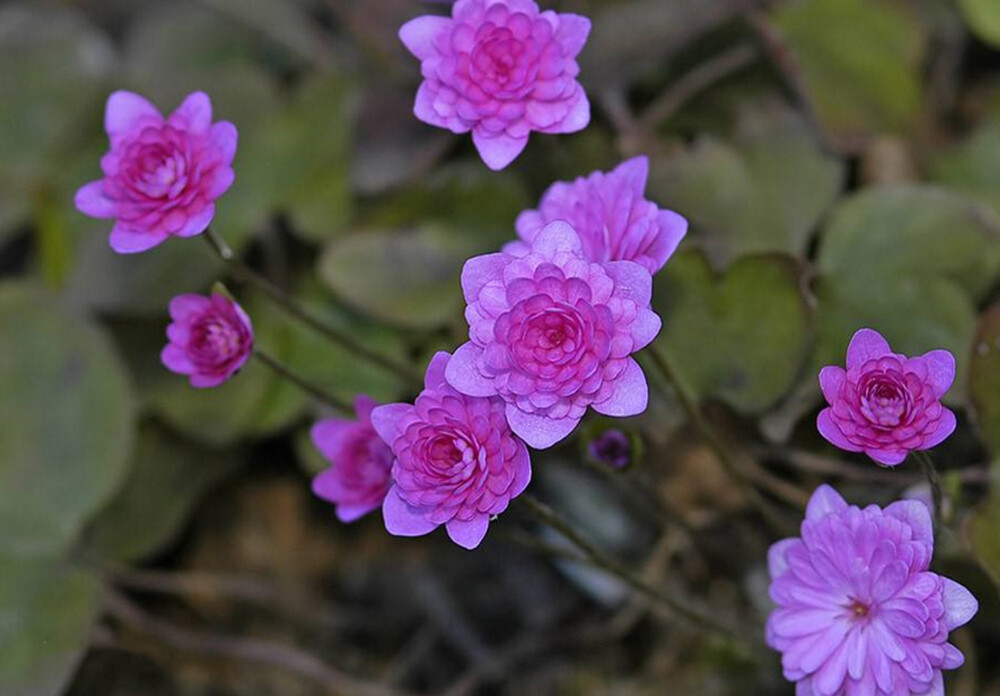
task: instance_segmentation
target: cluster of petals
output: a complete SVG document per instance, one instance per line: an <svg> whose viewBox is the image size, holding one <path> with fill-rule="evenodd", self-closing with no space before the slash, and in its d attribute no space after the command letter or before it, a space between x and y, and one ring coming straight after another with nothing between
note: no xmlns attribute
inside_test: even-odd
<svg viewBox="0 0 1000 696"><path fill-rule="evenodd" d="M419 120L458 133L472 133L473 141L486 165L495 170L503 169L523 151L533 130L544 133L570 133L584 129L590 121L590 107L585 92L576 79L580 69L576 60L590 32L590 21L578 15L541 11L534 0L459 0L453 4L451 17L427 15L411 20L400 29L400 39L421 64L423 81L417 93L414 111Z"/></svg>
<svg viewBox="0 0 1000 696"><path fill-rule="evenodd" d="M952 411L942 405L940 400L950 387L955 377L955 359L947 350L937 350L912 358L893 352L885 339L873 329L861 329L852 338L847 353L846 370L837 366L824 366L819 375L820 387L829 406L820 412L817 423L820 433L833 444L847 451L863 452L881 465L892 466L900 464L911 451L932 448L948 437L956 428L956 418Z"/></svg>
<svg viewBox="0 0 1000 696"><path fill-rule="evenodd" d="M580 236L584 255L590 260L598 262L629 260L640 264L653 275L660 270L677 248L687 231L687 221L675 212L659 208L644 197L649 173L649 159L642 156L624 162L611 172L597 171L571 182L556 182L544 195L537 210L525 210L517 219L516 228L520 240L507 245L504 250L514 254L525 253L540 231L550 222L560 220L568 221Z"/></svg>
<svg viewBox="0 0 1000 696"><path fill-rule="evenodd" d="M105 178L85 184L75 196L76 208L89 216L116 220L110 235L110 245L118 253L136 253L155 247L171 236L188 237L202 233L209 225L215 213L214 201L228 190L235 178L232 166L237 144L237 130L231 122L212 123L212 107L208 96L201 92L191 93L167 119L143 97L127 91L117 91L110 96L106 106L105 125L112 149L100 160Z"/></svg>
<svg viewBox="0 0 1000 696"><path fill-rule="evenodd" d="M453 542L469 549L477 547L486 534L491 517L504 511L511 500L525 489L531 478L530 459L526 445L512 433L505 420L504 402L498 398L479 398L463 395L448 384L444 376L452 356L439 351L430 362L425 379L425 387L413 404L396 403L376 407L370 416L374 428L391 449L394 456L390 486L383 505L383 516L387 530L394 535L415 536L426 534L443 524Z"/></svg>
<svg viewBox="0 0 1000 696"><path fill-rule="evenodd" d="M579 236L567 222L556 221L540 231L526 255L515 255L503 252L471 258L465 265L462 275L470 340L459 348L447 369L448 382L458 390L471 396L502 398L512 430L534 448L546 448L567 437L590 407L607 416L631 416L645 411L649 388L640 366L630 355L652 342L662 326L659 318L650 308L652 277L646 269L632 261L592 262L584 256Z"/></svg>
<svg viewBox="0 0 1000 696"><path fill-rule="evenodd" d="M782 540L772 546L769 553L770 594L777 607L769 617L766 634L768 645L781 652L784 676L797 684L796 696L944 696L942 670L956 668L964 662L961 652L947 641L950 631L970 621L979 605L966 588L929 570L933 549L933 530L928 506L917 500L898 501L883 509L874 505L862 509L847 504L837 492L824 484L812 496L801 529L801 537Z"/></svg>
<svg viewBox="0 0 1000 696"><path fill-rule="evenodd" d="M312 483L313 492L319 497L336 505L336 516L344 523L352 522L381 506L389 489L391 469L394 457L391 449L377 434L371 422L371 414L377 403L367 395L359 395L355 401L356 419L329 418L316 422L310 432L314 446L333 465L316 476Z"/></svg>
<svg viewBox="0 0 1000 696"><path fill-rule="evenodd" d="M169 342L161 352L161 360L166 367L175 373L188 375L191 386L202 388L218 386L226 381L243 366L252 351L254 335L250 319L240 306L223 295L217 293L210 296L187 294L174 297L168 306L172 321L166 331Z"/></svg>

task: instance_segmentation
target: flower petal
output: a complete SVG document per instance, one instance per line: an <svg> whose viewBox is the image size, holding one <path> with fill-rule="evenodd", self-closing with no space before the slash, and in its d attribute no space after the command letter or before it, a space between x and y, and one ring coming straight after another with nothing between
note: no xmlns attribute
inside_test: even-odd
<svg viewBox="0 0 1000 696"><path fill-rule="evenodd" d="M452 355L444 351L438 351L431 359L428 365L425 375L425 388L429 390L433 390L447 384L446 375L447 368Z"/></svg>
<svg viewBox="0 0 1000 696"><path fill-rule="evenodd" d="M944 592L943 596L946 622L949 630L953 630L967 623L974 617L978 610L978 602L968 589L958 583L944 577Z"/></svg>
<svg viewBox="0 0 1000 696"><path fill-rule="evenodd" d="M622 293L641 307L645 307L650 304L652 291L652 277L647 269L635 262L624 260L604 263L604 269L615 282L617 291Z"/></svg>
<svg viewBox="0 0 1000 696"><path fill-rule="evenodd" d="M111 93L106 106L105 115L105 128L114 144L122 136L130 132L139 121L145 119L162 122L162 116L156 107L143 97L137 94L124 90Z"/></svg>
<svg viewBox="0 0 1000 696"><path fill-rule="evenodd" d="M852 338L848 348L846 363L848 369L862 365L870 360L876 359L892 352L888 342L875 330L868 328L864 328L857 331Z"/></svg>
<svg viewBox="0 0 1000 696"><path fill-rule="evenodd" d="M465 521L454 518L446 523L446 528L448 535L456 544L470 550L475 548L481 543L488 529L490 515L485 513L474 516L471 520Z"/></svg>
<svg viewBox="0 0 1000 696"><path fill-rule="evenodd" d="M817 418L817 428L821 435L832 444L846 451L854 452L858 452L862 451L862 447L853 443L842 432L833 418L833 409L828 407L823 409L819 414Z"/></svg>
<svg viewBox="0 0 1000 696"><path fill-rule="evenodd" d="M168 119L169 123L176 128L198 134L207 133L211 127L212 115L212 107L210 99L204 92L198 91L188 95Z"/></svg>
<svg viewBox="0 0 1000 696"><path fill-rule="evenodd" d="M806 509L806 519L812 521L818 520L830 514L834 514L846 509L849 506L836 490L827 484L823 484L818 487L811 497Z"/></svg>
<svg viewBox="0 0 1000 696"><path fill-rule="evenodd" d="M582 253L582 245L576 230L568 222L558 220L549 223L538 233L532 244L532 250L544 256L551 257L559 253L569 253L578 254Z"/></svg>
<svg viewBox="0 0 1000 696"><path fill-rule="evenodd" d="M930 434L924 437L924 440L919 449L929 449L938 445L950 436L956 428L957 422L954 414L949 408L942 408L941 414L936 429Z"/></svg>
<svg viewBox="0 0 1000 696"><path fill-rule="evenodd" d="M469 396L478 397L486 397L495 396L497 392L494 382L483 375L477 367L483 350L468 341L457 349L448 364L446 372L446 379L451 386L460 392Z"/></svg>
<svg viewBox="0 0 1000 696"><path fill-rule="evenodd" d="M581 419L570 417L558 419L522 411L512 404L508 403L506 407L506 416L512 431L534 449L545 449L552 446L567 437L575 428Z"/></svg>
<svg viewBox="0 0 1000 696"><path fill-rule="evenodd" d="M121 254L139 253L157 246L167 239L169 235L165 232L139 231L129 228L121 223L116 223L109 236L109 244L114 251Z"/></svg>
<svg viewBox="0 0 1000 696"><path fill-rule="evenodd" d="M953 354L946 350L933 350L919 357L926 365L928 376L928 383L932 387L935 398L941 398L951 387L955 377L956 363Z"/></svg>
<svg viewBox="0 0 1000 696"><path fill-rule="evenodd" d="M634 359L628 357L626 369L614 384L614 390L609 398L602 402L593 404L594 410L604 415L618 417L624 417L636 415L645 411L648 403L648 385L642 369Z"/></svg>
<svg viewBox="0 0 1000 696"><path fill-rule="evenodd" d="M495 134L476 128L472 132L473 141L481 157L490 169L497 171L504 169L521 154L528 142L529 137L526 135L522 137L513 137L505 133Z"/></svg>
<svg viewBox="0 0 1000 696"><path fill-rule="evenodd" d="M420 510L409 505L399 495L397 487L393 485L390 489L382 506L383 518L387 530L391 535L408 537L425 535L440 526L432 522L425 516L421 514Z"/></svg>
<svg viewBox="0 0 1000 696"><path fill-rule="evenodd" d="M81 212L91 217L107 219L116 217L117 208L116 203L107 197L104 192L104 180L97 180L84 185L76 193L74 199L75 207Z"/></svg>
<svg viewBox="0 0 1000 696"><path fill-rule="evenodd" d="M434 44L435 39L442 33L448 30L452 23L451 19L443 16L427 15L411 20L403 25L398 32L399 38L409 51L418 59L424 60L438 54Z"/></svg>
<svg viewBox="0 0 1000 696"><path fill-rule="evenodd" d="M372 425L382 440L391 447L400 435L400 419L412 411L413 405L402 403L392 403L376 407L371 414Z"/></svg>
<svg viewBox="0 0 1000 696"><path fill-rule="evenodd" d="M838 366L826 366L821 369L819 375L819 381L822 393L828 404L834 405L839 397L840 390L846 378L846 371Z"/></svg>

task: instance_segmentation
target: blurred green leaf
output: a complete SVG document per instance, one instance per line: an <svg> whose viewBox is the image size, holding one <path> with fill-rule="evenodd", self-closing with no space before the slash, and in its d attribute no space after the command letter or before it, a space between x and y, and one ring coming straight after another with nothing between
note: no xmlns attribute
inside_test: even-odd
<svg viewBox="0 0 1000 696"><path fill-rule="evenodd" d="M100 586L96 579L78 570L68 569L49 559L25 559L0 553L0 691L6 696L62 696L87 648L90 630L97 613Z"/></svg>
<svg viewBox="0 0 1000 696"><path fill-rule="evenodd" d="M210 389L193 389L184 377L170 373L160 365L146 387L150 407L172 426L188 437L211 446L222 447L244 438L266 436L284 429L306 413L310 400L298 387L285 381L252 357L240 373L221 386ZM351 402L358 391L364 391L377 399L388 400L398 396L399 385L395 377L334 345L310 329L285 316L270 303L243 303L254 323L255 345L340 398ZM350 333L360 342L374 351L398 359L402 359L403 349L397 334L363 323L331 308L319 305L315 294L304 295L328 322Z"/></svg>
<svg viewBox="0 0 1000 696"><path fill-rule="evenodd" d="M900 132L908 130L913 124L921 106L921 73L925 40L919 23L911 8L886 0L805 0L781 5L773 19L793 51L803 73L807 89L825 129L832 134L847 137L857 137L885 131Z"/></svg>
<svg viewBox="0 0 1000 696"><path fill-rule="evenodd" d="M788 257L764 255L747 257L735 262L721 278L714 273L705 257L700 252L686 252L674 256L655 280L653 305L664 321L664 326L653 348L667 354L681 378L700 398L716 397L745 413L759 413L775 403L792 386L806 355L810 337L811 313L802 294L800 268Z"/></svg>
<svg viewBox="0 0 1000 696"><path fill-rule="evenodd" d="M705 135L681 155L654 164L652 185L657 197L690 219L702 244L713 260L722 265L747 254L767 252L784 252L797 256L804 256L811 232L821 216L835 200L843 184L844 166L840 160L821 151L814 137L800 117L784 109L765 108L746 112L741 120L735 146Z"/></svg>
<svg viewBox="0 0 1000 696"><path fill-rule="evenodd" d="M118 358L104 334L94 326L61 310L52 300L37 291L18 285L0 285L0 527L4 528L0 549L37 553L53 552L70 544L84 521L112 495L125 474L134 434L134 399Z"/></svg>
<svg viewBox="0 0 1000 696"><path fill-rule="evenodd" d="M931 162L931 174L934 180L957 190L974 196L990 204L996 212L1000 215L1000 119L984 123L972 135L953 150L939 156Z"/></svg>
<svg viewBox="0 0 1000 696"><path fill-rule="evenodd" d="M904 185L878 188L855 195L836 209L822 234L818 256L819 338L812 365L841 364L850 337L857 329L867 325L882 332L898 351L910 354L941 348L951 350L959 364L956 385L963 385L976 321L975 301L983 297L993 283L1000 268L1000 222L987 208L964 196L934 187Z"/></svg>
<svg viewBox="0 0 1000 696"><path fill-rule="evenodd" d="M115 496L90 523L85 536L87 548L110 560L128 562L141 560L163 550L181 531L194 507L209 491L238 467L240 459L232 449L221 451L207 450L183 441L159 427L148 425L141 430L129 475Z"/></svg>
<svg viewBox="0 0 1000 696"><path fill-rule="evenodd" d="M436 226L429 226L410 230L367 230L354 233L332 242L325 249L319 263L320 278L338 295L355 308L379 319L409 328L431 328L446 324L460 312L463 302L460 280L462 265L479 247L474 238Z"/></svg>
<svg viewBox="0 0 1000 696"><path fill-rule="evenodd" d="M975 420L984 441L994 459L994 468L1000 473L1000 303L994 305L984 313L980 321L973 344L969 369L969 398ZM1000 572L1000 563L996 568Z"/></svg>
<svg viewBox="0 0 1000 696"><path fill-rule="evenodd" d="M312 241L322 241L343 228L350 220L352 201L350 182L351 145L353 140L354 98L351 83L342 73L310 78L271 119L263 123L256 138L243 140L241 164L238 174L242 187L227 204L235 207L263 205L270 212L283 211L290 213L293 231Z"/></svg>
<svg viewBox="0 0 1000 696"><path fill-rule="evenodd" d="M996 47L1000 47L1000 4L993 0L959 0L959 4L972 31L982 40Z"/></svg>
<svg viewBox="0 0 1000 696"><path fill-rule="evenodd" d="M997 532L1000 528L1000 501L994 493L985 499L972 513L966 520L965 529L966 540L974 556L998 589L1000 589L1000 536Z"/></svg>

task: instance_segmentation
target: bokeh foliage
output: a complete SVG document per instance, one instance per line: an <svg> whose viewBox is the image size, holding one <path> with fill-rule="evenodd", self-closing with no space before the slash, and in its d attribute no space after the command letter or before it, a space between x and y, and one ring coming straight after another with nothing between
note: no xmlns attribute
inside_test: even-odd
<svg viewBox="0 0 1000 696"><path fill-rule="evenodd" d="M421 371L428 355L464 340L460 270L467 257L495 250L512 237L516 214L535 203L548 185L646 153L652 160L648 197L690 219L690 236L655 282L654 303L665 329L652 348L670 357L693 395L712 405L732 431L769 447L836 454L814 435L818 367L841 360L852 332L863 325L880 329L900 351L952 350L960 373L948 399L962 416L944 468L998 479L1000 434L1000 11L995 0L787 0L743 4L722 0L565 0L542 3L593 17L594 34L580 61L596 115L589 131L570 137L534 137L524 156L504 173L487 172L467 140L424 127L410 113L419 70L394 37L403 20L438 7L412 0L169 0L147 3L43 0L0 4L0 694L54 696L64 693L92 636L104 563L166 562L216 492L268 460L293 473L302 492L314 469L305 432L327 410L253 361L231 383L212 391L196 390L158 364L169 297L182 292L205 292L226 274L201 240L173 241L138 257L118 257L106 246L109 223L82 217L71 205L76 187L100 175L103 99L116 87L141 91L167 112L196 88L210 92L217 118L236 122L240 132L235 185L220 203L214 228L266 276L367 347ZM260 345L343 400L363 391L381 401L409 397L409 386L288 319L248 287L229 285L252 315ZM671 394L656 392L649 413L622 426L649 441L648 475L672 502L714 521L741 508L741 498L721 485L703 451L671 448L681 420ZM957 500L948 558L981 565L1000 582L1000 503L981 480ZM735 661L710 650L671 678L698 694L786 693L763 677L727 673ZM599 497L602 514L589 521L593 534L636 554L645 541L630 518L570 475L551 475L567 508L584 510ZM685 86L699 68L733 47L750 47L749 60L692 88ZM730 589L753 585L759 555L729 559ZM756 550L766 539L738 517L725 532ZM859 499L878 500L903 490L896 488L853 491ZM663 98L676 105L651 120L643 117ZM994 588L981 583L985 606L998 606ZM677 493L675 480L687 478L694 493ZM996 675L984 668L981 683L996 686ZM648 693L637 676L629 693ZM996 611L981 620L997 631Z"/></svg>

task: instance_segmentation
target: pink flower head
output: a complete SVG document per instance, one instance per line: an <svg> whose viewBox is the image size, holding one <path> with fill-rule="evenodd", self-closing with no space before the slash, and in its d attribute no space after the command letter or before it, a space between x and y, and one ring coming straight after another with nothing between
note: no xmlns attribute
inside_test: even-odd
<svg viewBox="0 0 1000 696"><path fill-rule="evenodd" d="M377 434L371 422L371 414L377 403L366 395L359 395L354 402L357 420L341 419L327 419L317 422L311 430L311 438L315 446L333 466L313 478L312 489L317 496L335 504L337 517L344 523L352 522L381 506L389 488L391 467L394 458L391 449Z"/></svg>
<svg viewBox="0 0 1000 696"><path fill-rule="evenodd" d="M631 416L646 410L648 391L645 375L631 354L649 344L661 329L660 318L649 308L653 280L646 269L632 261L592 262L585 257L579 236L567 222L552 222L538 234L529 252L523 256L499 253L476 257L466 262L462 275L470 340L459 348L448 367L447 380L458 390L474 397L500 396L506 404L507 419L514 432L534 448L547 448L564 438L575 428L589 406L607 416Z"/></svg>
<svg viewBox="0 0 1000 696"><path fill-rule="evenodd" d="M944 696L942 670L959 667L964 661L962 653L947 641L949 632L971 620L979 608L974 596L960 584L929 571L933 550L933 533L929 510L923 503L911 500L893 503L884 509L874 505L862 509L848 505L830 486L822 485L812 495L799 537L776 542L769 551L770 595L777 606L767 621L766 638L771 647L783 653L782 664L786 679L797 683L796 696Z"/></svg>
<svg viewBox="0 0 1000 696"><path fill-rule="evenodd" d="M161 353L161 360L168 369L179 374L189 375L190 384L195 387L204 388L218 386L226 381L243 366L252 351L254 336L250 319L239 305L221 294L214 294L210 297L193 294L175 296L168 307L172 321L167 328L168 343Z"/></svg>
<svg viewBox="0 0 1000 696"><path fill-rule="evenodd" d="M556 182L543 196L539 209L524 211L517 220L517 232L522 241L509 243L504 251L517 254L525 253L530 244L547 223L557 220L568 221L580 235L584 254L589 260L601 262L623 260L633 261L643 266L652 274L658 272L674 252L687 231L687 221L675 212L661 209L643 197L649 173L649 160L645 157L637 157L623 163L610 173L597 171L585 178L581 177L572 182Z"/></svg>
<svg viewBox="0 0 1000 696"><path fill-rule="evenodd" d="M893 352L885 339L873 329L861 329L853 337L848 348L846 370L836 366L823 367L819 376L820 386L829 407L822 410L817 421L819 432L831 443L847 451L864 453L883 466L899 465L910 451L932 448L948 437L956 427L956 416L939 401L950 387L955 377L955 359L947 350L936 350L911 359Z"/></svg>
<svg viewBox="0 0 1000 696"><path fill-rule="evenodd" d="M439 351L430 362L425 379L425 387L412 405L399 403L376 407L371 417L375 430L390 447L395 458L392 467L392 482L383 506L385 526L392 535L417 536L426 534L443 524L453 542L468 549L477 547L486 534L491 517L504 511L511 500L525 489L532 477L527 447L512 432L505 421L503 401L496 398L472 398L461 394L446 383L445 370L452 356Z"/></svg>
<svg viewBox="0 0 1000 696"><path fill-rule="evenodd" d="M399 32L401 41L422 63L423 82L416 97L415 115L426 123L460 133L472 132L473 141L484 161L493 170L503 169L521 153L528 141L530 132L569 133L584 129L590 121L590 107L585 92L576 79L579 69L576 59L590 34L590 20L578 15L542 12L533 0L457 0L452 9L452 18L426 15L406 23Z"/></svg>
<svg viewBox="0 0 1000 696"><path fill-rule="evenodd" d="M228 190L234 179L232 165L237 143L237 130L231 122L212 123L212 107L208 96L200 91L190 94L170 117L165 120L158 110L144 98L131 92L117 91L108 98L105 116L105 127L110 139L111 149L100 161L105 178L84 185L76 192L75 205L82 213L97 218L115 218L116 222L110 234L110 246L118 253L142 252L156 246L171 236L188 237L202 233L209 225L215 213L214 201Z"/></svg>

